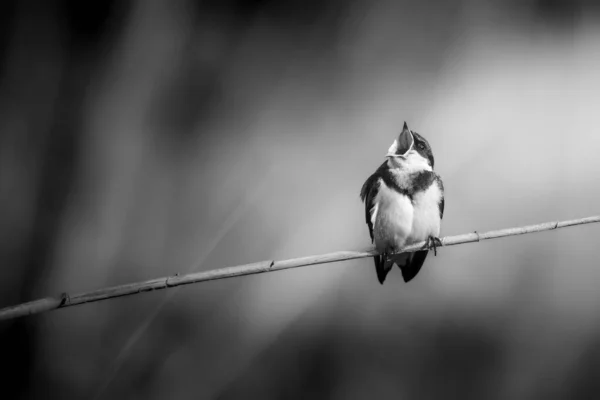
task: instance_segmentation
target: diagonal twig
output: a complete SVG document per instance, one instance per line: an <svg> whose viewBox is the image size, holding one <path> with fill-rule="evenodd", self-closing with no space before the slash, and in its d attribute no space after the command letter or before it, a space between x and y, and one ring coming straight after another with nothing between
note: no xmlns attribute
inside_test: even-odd
<svg viewBox="0 0 600 400"><path fill-rule="evenodd" d="M54 297L48 297L21 304L0 309L0 321L72 306L150 291L170 288L188 284L220 279L270 272L299 267L370 257L380 254L372 247L367 249L355 251L341 251L324 254L277 261L271 260L181 275L176 275L100 289L73 295L64 294ZM600 222L600 216L593 216L579 219L549 222L539 224L495 230L481 233L475 232L445 237L441 239L442 246L448 246L476 242L483 240L545 231L572 226ZM412 252L428 248L428 243L424 241L403 248L401 252Z"/></svg>

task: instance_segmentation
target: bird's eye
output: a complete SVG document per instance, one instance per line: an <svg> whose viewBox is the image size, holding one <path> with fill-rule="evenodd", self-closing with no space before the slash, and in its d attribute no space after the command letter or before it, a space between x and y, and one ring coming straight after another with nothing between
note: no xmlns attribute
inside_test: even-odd
<svg viewBox="0 0 600 400"><path fill-rule="evenodd" d="M417 146L420 150L424 150L425 149L425 145L422 143L418 143Z"/></svg>

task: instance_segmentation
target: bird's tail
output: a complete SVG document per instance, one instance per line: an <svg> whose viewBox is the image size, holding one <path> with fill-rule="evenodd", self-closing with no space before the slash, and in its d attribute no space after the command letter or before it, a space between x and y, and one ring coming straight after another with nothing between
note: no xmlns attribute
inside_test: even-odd
<svg viewBox="0 0 600 400"><path fill-rule="evenodd" d="M393 264L389 264L386 256L382 255L378 255L374 257L375 267L378 279L381 285L383 284L387 275L391 269Z"/></svg>
<svg viewBox="0 0 600 400"><path fill-rule="evenodd" d="M405 253L389 255L374 256L376 270L378 279L382 285L385 280L387 275L395 263L400 268L405 282L411 281L419 272L429 251L425 250L411 253Z"/></svg>
<svg viewBox="0 0 600 400"><path fill-rule="evenodd" d="M428 254L428 250L423 250L410 253L405 253L407 257L405 263L401 264L397 263L402 272L403 278L405 282L411 281L419 272Z"/></svg>

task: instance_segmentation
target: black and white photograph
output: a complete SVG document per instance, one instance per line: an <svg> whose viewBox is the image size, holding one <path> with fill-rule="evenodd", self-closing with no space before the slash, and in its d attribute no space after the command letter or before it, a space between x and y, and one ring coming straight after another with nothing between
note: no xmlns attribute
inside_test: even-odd
<svg viewBox="0 0 600 400"><path fill-rule="evenodd" d="M1 400L240 399L378 400L383 399L531 400L600 399L600 2L587 0L8 0L0 3L0 396Z"/></svg>

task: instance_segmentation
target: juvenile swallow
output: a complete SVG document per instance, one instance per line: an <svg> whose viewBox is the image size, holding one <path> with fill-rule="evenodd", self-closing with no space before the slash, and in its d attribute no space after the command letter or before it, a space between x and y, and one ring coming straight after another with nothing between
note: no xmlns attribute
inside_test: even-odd
<svg viewBox="0 0 600 400"><path fill-rule="evenodd" d="M360 196L365 205L365 216L372 242L381 254L374 257L375 266L379 282L383 284L394 263L400 268L405 282L409 282L419 273L428 253L428 249L410 253L394 254L405 246L424 241L436 250L436 246L441 244L439 238L441 221L444 210L444 190L441 178L433 171L434 159L431 148L427 140L419 134L410 130L405 122L402 131L390 147L386 156L386 161L366 180L361 189Z"/></svg>

